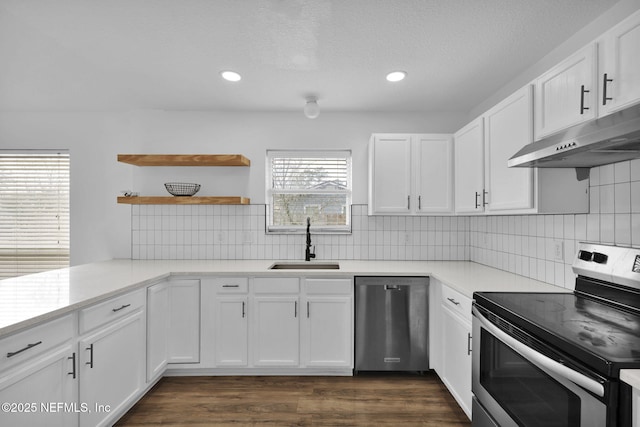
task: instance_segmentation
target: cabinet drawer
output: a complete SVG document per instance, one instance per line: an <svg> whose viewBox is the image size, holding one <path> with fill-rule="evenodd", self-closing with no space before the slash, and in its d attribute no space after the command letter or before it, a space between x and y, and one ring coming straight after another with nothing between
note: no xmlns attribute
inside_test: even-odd
<svg viewBox="0 0 640 427"><path fill-rule="evenodd" d="M221 294L246 294L248 291L248 278L216 278L218 279L213 279L209 282L214 286L216 293Z"/></svg>
<svg viewBox="0 0 640 427"><path fill-rule="evenodd" d="M74 314L69 314L62 317L28 329L7 337L0 340L0 370L12 366L21 361L26 360L34 356L42 353L72 338L75 334Z"/></svg>
<svg viewBox="0 0 640 427"><path fill-rule="evenodd" d="M292 293L296 294L299 293L299 278L256 278L254 281L254 293L259 294L274 293L278 294L285 293L291 294Z"/></svg>
<svg viewBox="0 0 640 427"><path fill-rule="evenodd" d="M305 279L306 293L309 295L340 294L349 295L353 293L353 285L351 279Z"/></svg>
<svg viewBox="0 0 640 427"><path fill-rule="evenodd" d="M113 298L106 301L87 308L80 311L79 319L80 331L80 335L90 330L122 317L144 306L145 302L145 288L140 290L128 293L124 295Z"/></svg>
<svg viewBox="0 0 640 427"><path fill-rule="evenodd" d="M471 320L471 307L472 303L471 299L465 296L459 292L443 284L442 289L442 302L443 306L449 307L453 311L458 313L466 319Z"/></svg>

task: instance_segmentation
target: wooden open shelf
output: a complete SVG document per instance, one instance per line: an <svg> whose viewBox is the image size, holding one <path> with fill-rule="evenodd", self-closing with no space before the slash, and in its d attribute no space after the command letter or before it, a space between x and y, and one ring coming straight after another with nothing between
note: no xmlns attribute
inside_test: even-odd
<svg viewBox="0 0 640 427"><path fill-rule="evenodd" d="M250 166L250 160L244 156L239 154L118 154L117 158L119 162L127 163L138 166Z"/></svg>
<svg viewBox="0 0 640 427"><path fill-rule="evenodd" d="M181 204L189 204L202 205L211 204L234 205L246 205L250 204L250 199L245 197L229 196L203 196L199 197L191 196L138 196L130 197L120 196L116 201L121 204L143 205L166 204L178 205Z"/></svg>

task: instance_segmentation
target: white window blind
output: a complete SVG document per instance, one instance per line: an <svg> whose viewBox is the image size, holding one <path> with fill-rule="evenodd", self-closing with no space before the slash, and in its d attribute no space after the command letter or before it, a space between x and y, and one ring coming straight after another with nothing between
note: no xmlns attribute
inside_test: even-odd
<svg viewBox="0 0 640 427"><path fill-rule="evenodd" d="M313 230L324 232L350 232L351 184L351 152L347 150L317 151L290 151L268 150L267 155L267 176L268 232L297 232L306 229L306 219L310 217Z"/></svg>
<svg viewBox="0 0 640 427"><path fill-rule="evenodd" d="M6 278L58 268L67 267L69 263L69 153L20 153L0 151L0 278Z"/></svg>

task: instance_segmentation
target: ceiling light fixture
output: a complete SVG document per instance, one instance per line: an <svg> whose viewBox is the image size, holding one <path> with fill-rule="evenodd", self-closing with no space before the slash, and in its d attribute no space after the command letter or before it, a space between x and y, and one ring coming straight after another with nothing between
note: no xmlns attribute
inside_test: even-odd
<svg viewBox="0 0 640 427"><path fill-rule="evenodd" d="M221 71L220 74L222 78L230 82L237 82L241 80L241 75L236 72L232 71L226 70L225 71Z"/></svg>
<svg viewBox="0 0 640 427"><path fill-rule="evenodd" d="M314 119L318 117L320 113L320 109L317 102L317 98L315 97L307 97L306 99L306 103L304 107L304 113L306 117L310 119Z"/></svg>
<svg viewBox="0 0 640 427"><path fill-rule="evenodd" d="M403 71L394 71L389 73L386 77L387 81L392 82L397 82L401 81L406 77L407 73Z"/></svg>

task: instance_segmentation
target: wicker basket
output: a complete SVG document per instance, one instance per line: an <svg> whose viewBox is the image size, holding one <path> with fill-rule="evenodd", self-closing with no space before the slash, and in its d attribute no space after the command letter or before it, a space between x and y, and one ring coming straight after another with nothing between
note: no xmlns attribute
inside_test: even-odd
<svg viewBox="0 0 640 427"><path fill-rule="evenodd" d="M198 192L201 186L200 184L190 183L185 183L173 182L171 183L166 183L164 184L167 191L174 196L192 196Z"/></svg>

